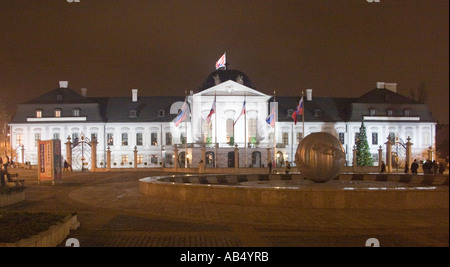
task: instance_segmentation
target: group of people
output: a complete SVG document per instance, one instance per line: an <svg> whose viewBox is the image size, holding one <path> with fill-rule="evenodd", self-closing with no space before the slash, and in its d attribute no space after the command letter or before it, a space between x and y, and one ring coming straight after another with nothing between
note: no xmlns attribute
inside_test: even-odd
<svg viewBox="0 0 450 267"><path fill-rule="evenodd" d="M431 161L432 160L426 160L422 165L423 173L426 174L443 174L446 169L445 163L441 162L437 163L435 160ZM405 166L404 173L409 173L410 170L412 174L417 174L418 172L419 167L419 163L415 158L410 168L407 163ZM386 171L386 167L384 161L382 161L381 167L381 171L382 173Z"/></svg>
<svg viewBox="0 0 450 267"><path fill-rule="evenodd" d="M3 186L4 186L6 181L7 179L10 183L11 179L10 176L8 172L8 167L11 163L9 157L7 156L3 157L0 157L0 185Z"/></svg>

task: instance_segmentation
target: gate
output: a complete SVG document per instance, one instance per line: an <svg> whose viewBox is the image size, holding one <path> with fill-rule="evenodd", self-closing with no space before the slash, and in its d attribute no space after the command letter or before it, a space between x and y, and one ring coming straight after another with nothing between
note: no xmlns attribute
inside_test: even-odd
<svg viewBox="0 0 450 267"><path fill-rule="evenodd" d="M75 141L72 146L72 166L73 170L78 170L85 171L90 169L91 167L91 147L90 140L87 138L82 134L80 139L76 140L73 141Z"/></svg>

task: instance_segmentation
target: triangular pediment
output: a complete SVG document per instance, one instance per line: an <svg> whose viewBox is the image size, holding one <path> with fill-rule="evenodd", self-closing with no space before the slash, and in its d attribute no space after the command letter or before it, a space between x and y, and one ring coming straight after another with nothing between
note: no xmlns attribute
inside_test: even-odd
<svg viewBox="0 0 450 267"><path fill-rule="evenodd" d="M221 83L217 85L195 94L195 96L250 96L258 96L270 98L271 96L265 94L241 84L234 81L228 80L228 81Z"/></svg>

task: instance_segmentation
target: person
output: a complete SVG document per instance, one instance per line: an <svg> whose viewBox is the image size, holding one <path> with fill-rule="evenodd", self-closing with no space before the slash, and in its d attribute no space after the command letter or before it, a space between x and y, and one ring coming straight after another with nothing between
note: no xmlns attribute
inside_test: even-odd
<svg viewBox="0 0 450 267"><path fill-rule="evenodd" d="M432 164L433 166L433 173L435 174L439 173L438 172L439 167L437 162L435 161L437 160L433 160Z"/></svg>
<svg viewBox="0 0 450 267"><path fill-rule="evenodd" d="M68 171L69 165L67 161L68 160L65 160L63 166L63 171Z"/></svg>
<svg viewBox="0 0 450 267"><path fill-rule="evenodd" d="M10 161L9 163L9 158L10 157L6 156L3 158L3 162L2 164L4 168L4 172L7 173L9 172L7 171Z"/></svg>
<svg viewBox="0 0 450 267"><path fill-rule="evenodd" d="M386 167L384 161L382 161L381 164L381 173L384 173L386 171Z"/></svg>
<svg viewBox="0 0 450 267"><path fill-rule="evenodd" d="M417 174L417 172L419 165L416 159L414 159L414 161L411 165L411 173L413 174Z"/></svg>
<svg viewBox="0 0 450 267"><path fill-rule="evenodd" d="M268 162L269 174L272 173L272 168L273 166L271 161Z"/></svg>
<svg viewBox="0 0 450 267"><path fill-rule="evenodd" d="M291 167L289 162L287 160L286 162L286 168L285 173L288 174L289 174Z"/></svg>
<svg viewBox="0 0 450 267"><path fill-rule="evenodd" d="M432 174L432 170L433 166L431 160L427 160L423 163L422 167L424 174Z"/></svg>
<svg viewBox="0 0 450 267"><path fill-rule="evenodd" d="M439 165L439 174L443 174L446 168L445 167L445 166L443 162L440 162Z"/></svg>
<svg viewBox="0 0 450 267"><path fill-rule="evenodd" d="M204 173L205 169L205 166L203 160L200 160L199 165L199 173Z"/></svg>
<svg viewBox="0 0 450 267"><path fill-rule="evenodd" d="M409 165L407 162L405 165L404 173L407 174L409 171Z"/></svg>
<svg viewBox="0 0 450 267"><path fill-rule="evenodd" d="M5 181L4 177L6 173L3 170L3 166L4 165L0 164L0 186L4 186L5 185ZM0 159L1 161L1 156Z"/></svg>

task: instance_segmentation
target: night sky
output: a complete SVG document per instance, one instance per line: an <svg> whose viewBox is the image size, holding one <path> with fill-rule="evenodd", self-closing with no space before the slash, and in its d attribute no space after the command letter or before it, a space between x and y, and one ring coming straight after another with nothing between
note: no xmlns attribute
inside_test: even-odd
<svg viewBox="0 0 450 267"><path fill-rule="evenodd" d="M375 88L376 82L398 82L398 92L407 96L424 81L428 95L427 101L434 116L440 123L449 123L449 0L383 0L379 3L370 3L366 0L110 0L83 0L79 3L69 3L65 0L0 0L0 102L6 103L12 111L16 104L27 101L58 87L58 80L69 80L69 87L79 92L82 87L88 88L88 96L131 96L131 89L138 88L140 95L184 95L185 90L197 90L211 72L215 71L215 63L225 51L231 68L240 70L247 74L257 90L270 95L275 89L278 95L298 96L302 89L313 88L315 96L358 97Z"/></svg>

